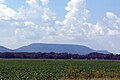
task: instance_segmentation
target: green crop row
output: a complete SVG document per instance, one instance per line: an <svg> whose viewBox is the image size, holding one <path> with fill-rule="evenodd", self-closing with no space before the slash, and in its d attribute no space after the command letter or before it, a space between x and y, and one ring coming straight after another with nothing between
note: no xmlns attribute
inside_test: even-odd
<svg viewBox="0 0 120 80"><path fill-rule="evenodd" d="M0 80L93 80L97 78L97 79L108 80L105 78L107 78L112 80L117 79L115 80L120 79L120 61L109 61L85 60L21 60L17 59L13 60L5 59L1 59L0 62Z"/></svg>

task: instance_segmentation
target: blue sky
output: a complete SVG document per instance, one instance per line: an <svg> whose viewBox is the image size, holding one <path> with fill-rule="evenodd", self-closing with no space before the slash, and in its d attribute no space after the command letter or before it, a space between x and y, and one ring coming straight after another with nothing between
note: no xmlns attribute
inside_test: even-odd
<svg viewBox="0 0 120 80"><path fill-rule="evenodd" d="M120 1L118 0L114 1L116 0L87 0L87 4L89 5L86 5L87 7L91 12L92 17L92 21L95 22L102 19L106 12L111 11L109 12L113 12L117 15L120 16L120 12L119 8L120 10L119 5L120 5Z"/></svg>
<svg viewBox="0 0 120 80"><path fill-rule="evenodd" d="M91 20L93 23L97 22L97 21L102 19L106 12L109 11L113 12L119 16L120 16L120 12L119 8L120 2L119 0L114 1L116 0L109 0L111 1L105 0L106 1L100 0L95 0L89 1L91 0L86 0L86 4L87 10L88 8L91 12L91 18L92 16ZM52 11L56 13L60 19L64 19L64 17L67 12L64 8L65 8L67 3L69 0L58 0L60 1L56 0L50 0L49 5L48 5ZM25 0L16 0L18 1L14 0L6 0L6 4L10 7L14 9L16 9L22 6L27 6L27 3L26 5Z"/></svg>
<svg viewBox="0 0 120 80"><path fill-rule="evenodd" d="M21 46L26 45L33 43L48 43L79 44L85 45L91 48L96 49L103 49L108 50L115 53L120 53L120 50L118 49L120 46L120 10L119 6L120 4L120 0L0 0L0 44L9 48L17 48Z"/></svg>

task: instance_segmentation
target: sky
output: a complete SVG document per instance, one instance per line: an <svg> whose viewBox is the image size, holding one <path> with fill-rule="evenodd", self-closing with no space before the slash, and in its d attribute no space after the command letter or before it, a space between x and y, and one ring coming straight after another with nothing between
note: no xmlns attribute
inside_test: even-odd
<svg viewBox="0 0 120 80"><path fill-rule="evenodd" d="M0 0L0 45L9 48L13 49L26 45L33 43L45 43L66 44L71 44L84 45L97 50L107 50L114 53L120 53L120 9L119 4L120 6L120 0Z"/></svg>

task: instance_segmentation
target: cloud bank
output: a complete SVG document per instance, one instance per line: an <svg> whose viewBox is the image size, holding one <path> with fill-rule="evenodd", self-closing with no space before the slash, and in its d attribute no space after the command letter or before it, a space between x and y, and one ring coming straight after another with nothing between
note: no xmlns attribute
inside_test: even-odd
<svg viewBox="0 0 120 80"><path fill-rule="evenodd" d="M0 22L1 28L0 26L1 36L0 34L1 38L2 38L0 42L7 46L13 46L17 45L18 46L35 42L39 42L58 43L67 43L84 44L93 47L100 48L109 49L109 50L113 48L115 50L110 50L113 51L120 52L117 48L118 47L120 47L118 44L120 44L120 42L115 40L120 40L120 17L119 17L115 14L112 12L106 12L104 17L103 15L103 20L100 22L96 22L96 24L90 23L89 21L91 13L86 7L86 0L70 0L67 4L65 8L65 9L67 12L63 20L61 21L59 20L55 14L51 10L48 6L48 5L50 1L48 0L26 0L26 5L27 3L28 7L22 7L16 10L10 8L6 5L4 0L0 0ZM1 35L6 33L6 31L7 31L9 35ZM104 42L107 45L103 45ZM11 43L8 42L11 41Z"/></svg>

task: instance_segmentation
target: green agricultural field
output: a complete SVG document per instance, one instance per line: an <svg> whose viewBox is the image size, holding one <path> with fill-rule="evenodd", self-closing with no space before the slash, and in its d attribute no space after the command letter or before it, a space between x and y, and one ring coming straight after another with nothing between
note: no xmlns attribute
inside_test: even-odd
<svg viewBox="0 0 120 80"><path fill-rule="evenodd" d="M120 61L111 61L87 60L29 60L11 59L13 60L5 59L0 59L0 80L120 80Z"/></svg>

